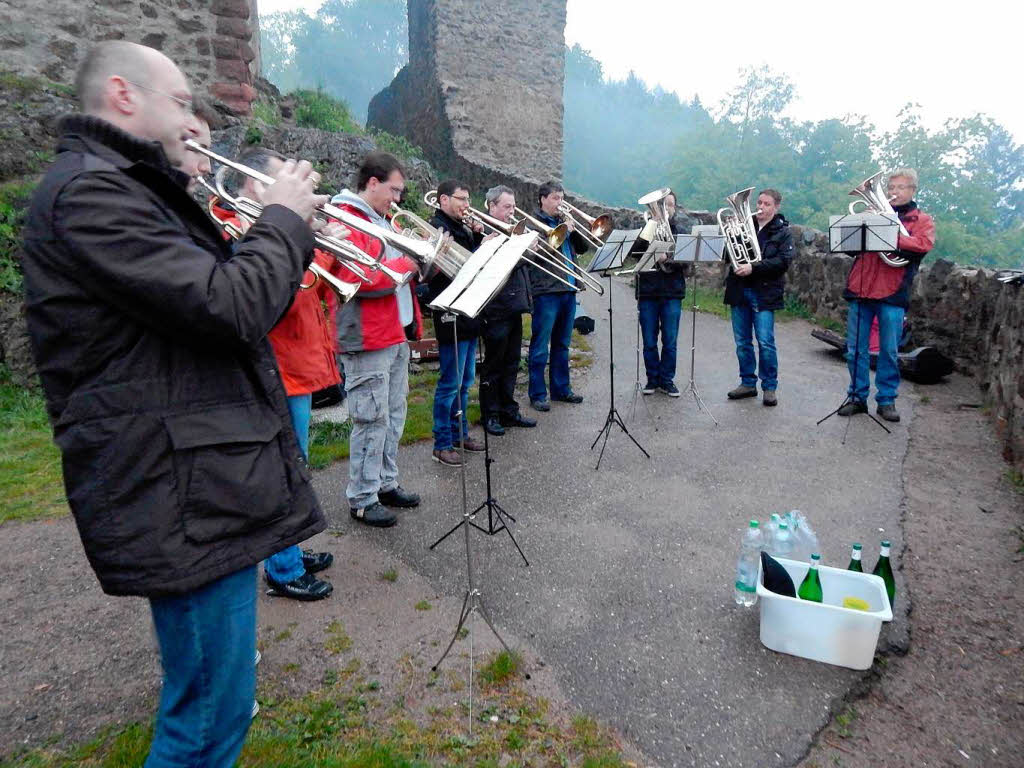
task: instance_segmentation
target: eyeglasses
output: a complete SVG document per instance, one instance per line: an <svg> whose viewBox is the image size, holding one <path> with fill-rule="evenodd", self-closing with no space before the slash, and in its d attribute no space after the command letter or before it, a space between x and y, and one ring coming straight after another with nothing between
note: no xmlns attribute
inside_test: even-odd
<svg viewBox="0 0 1024 768"><path fill-rule="evenodd" d="M914 185L910 184L894 184L890 183L888 186L888 190L898 190L915 189Z"/></svg>
<svg viewBox="0 0 1024 768"><path fill-rule="evenodd" d="M167 97L176 103L189 114L195 114L195 106L192 100L179 97L161 90L155 89L137 82L128 80L124 80L124 82L150 92Z"/></svg>
<svg viewBox="0 0 1024 768"><path fill-rule="evenodd" d="M470 196L451 196L451 199L457 201L465 203L470 203Z"/></svg>

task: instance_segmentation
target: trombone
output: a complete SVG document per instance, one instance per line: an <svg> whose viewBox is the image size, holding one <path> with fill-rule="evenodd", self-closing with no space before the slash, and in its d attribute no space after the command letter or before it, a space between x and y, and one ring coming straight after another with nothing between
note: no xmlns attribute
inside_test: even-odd
<svg viewBox="0 0 1024 768"><path fill-rule="evenodd" d="M557 206L559 212L565 219L572 219L582 235L595 249L599 249L613 229L613 222L611 216L606 214L596 217L590 216L577 207L565 200Z"/></svg>
<svg viewBox="0 0 1024 768"><path fill-rule="evenodd" d="M429 265L438 253L446 244L443 238L439 236L428 241L408 237L367 221L327 202L316 209L320 215L338 220L349 228L363 233L381 242L382 247L381 254L390 246L423 266ZM188 138L184 143L188 149L200 153L221 164L266 185L273 184L275 180L266 174L226 158L202 146L193 140ZM354 250L359 252L360 256L355 258L373 270L378 269L393 279L400 277L399 285L411 279L412 273L398 273L385 267L379 260L369 256L353 245ZM262 207L250 200L249 202L261 211ZM363 257L373 264L363 262Z"/></svg>
<svg viewBox="0 0 1024 768"><path fill-rule="evenodd" d="M533 258L529 260L532 265L575 291L580 291L579 286L570 282L566 277L582 279L600 295L603 295L603 286L587 274L576 272L575 265L571 268L566 264L562 254L558 254L559 258L553 258L541 248L530 247L526 250ZM513 223L503 222L470 206L464 218L479 222L485 229L506 237L523 234L527 231L526 221L522 219ZM436 190L431 190L424 195L424 203L431 208L439 209ZM561 275L552 270L559 271Z"/></svg>

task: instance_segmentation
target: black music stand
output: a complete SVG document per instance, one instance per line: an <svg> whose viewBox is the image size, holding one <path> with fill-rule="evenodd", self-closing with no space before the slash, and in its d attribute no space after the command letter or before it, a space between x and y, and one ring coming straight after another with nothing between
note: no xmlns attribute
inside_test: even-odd
<svg viewBox="0 0 1024 768"><path fill-rule="evenodd" d="M651 458L649 453L631 434L619 414L615 405L614 372L614 351L613 334L614 324L611 275L617 270L622 268L624 260L636 240L639 230L634 233L617 230L611 233L604 245L599 250L588 269L589 272L601 274L608 282L609 346L609 365L610 403L605 422L591 446L592 451L603 435L604 439L595 470L599 469L613 425L617 425L647 458Z"/></svg>
<svg viewBox="0 0 1024 768"><path fill-rule="evenodd" d="M844 234L840 239L840 248L833 247L831 252L856 253L854 260L867 250L869 234L874 237L877 233L866 223L862 223L851 226L844 223ZM861 302L858 300L853 366L855 376L858 369L860 350L859 341L861 324L860 320ZM816 422L817 427L836 414L845 406L855 401L853 394L848 392L842 402L833 410ZM888 434L892 432L868 410L864 413ZM845 445L852 418L850 415L845 426L841 444ZM850 217L839 217L839 222L833 222L830 229L840 222ZM868 382L870 391L870 369L868 375ZM859 242L855 239L859 229ZM862 284L858 288L858 293L862 292ZM851 244L856 247L851 250L844 250L851 248Z"/></svg>

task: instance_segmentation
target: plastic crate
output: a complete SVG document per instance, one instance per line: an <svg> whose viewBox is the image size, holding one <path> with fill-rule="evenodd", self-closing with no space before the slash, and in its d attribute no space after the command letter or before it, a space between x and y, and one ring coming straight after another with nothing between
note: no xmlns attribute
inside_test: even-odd
<svg viewBox="0 0 1024 768"><path fill-rule="evenodd" d="M892 620L892 612L883 580L877 576L819 565L824 602L816 603L777 594L766 589L763 584L763 575L759 565L757 587L760 609L760 637L762 644L772 650L834 665L863 670L871 667L882 622ZM807 563L778 558L778 562L786 569L798 589L810 567ZM871 608L867 611L844 608L841 602L848 596L863 599Z"/></svg>

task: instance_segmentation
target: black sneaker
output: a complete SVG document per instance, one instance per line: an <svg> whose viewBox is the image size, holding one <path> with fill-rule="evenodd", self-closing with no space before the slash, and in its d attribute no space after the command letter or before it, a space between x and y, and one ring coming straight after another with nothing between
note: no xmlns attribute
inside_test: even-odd
<svg viewBox="0 0 1024 768"><path fill-rule="evenodd" d="M407 491L398 486L387 492L382 491L378 493L378 499L380 503L390 507L405 508L417 507L420 503L420 499L419 495Z"/></svg>
<svg viewBox="0 0 1024 768"><path fill-rule="evenodd" d="M500 424L504 427L509 427L532 428L537 426L537 421L533 419L524 416L518 411L513 415L507 415L503 414L500 418Z"/></svg>
<svg viewBox="0 0 1024 768"><path fill-rule="evenodd" d="M269 587L268 594L286 597L302 601L315 601L325 598L333 592L333 587L329 582L317 579L311 573L305 573L299 578L287 583L278 582L265 575L265 580Z"/></svg>
<svg viewBox="0 0 1024 768"><path fill-rule="evenodd" d="M851 400L840 407L837 412L839 416L847 417L868 412L868 408L865 402L857 400Z"/></svg>
<svg viewBox="0 0 1024 768"><path fill-rule="evenodd" d="M657 385L649 381L645 385L642 390L642 394L647 395L651 395L655 393L658 389Z"/></svg>
<svg viewBox="0 0 1024 768"><path fill-rule="evenodd" d="M671 397L676 398L680 397L680 393L676 386L672 383L669 383L659 388L661 392Z"/></svg>
<svg viewBox="0 0 1024 768"><path fill-rule="evenodd" d="M302 561L307 573L316 573L324 570L330 567L333 563L334 558L332 553L326 552L314 552L311 550L303 550L302 555Z"/></svg>
<svg viewBox="0 0 1024 768"><path fill-rule="evenodd" d="M503 436L505 433L505 428L500 422L499 418L495 416L490 416L485 420L484 427L485 431L492 436Z"/></svg>
<svg viewBox="0 0 1024 768"><path fill-rule="evenodd" d="M552 400L574 404L579 404L583 402L583 396L574 393L570 393L563 397L553 397Z"/></svg>
<svg viewBox="0 0 1024 768"><path fill-rule="evenodd" d="M876 412L881 418L887 421L896 423L900 422L900 416L894 404L887 404L885 405L878 405Z"/></svg>
<svg viewBox="0 0 1024 768"><path fill-rule="evenodd" d="M536 410L542 412L546 412L550 411L550 403L545 399L537 400L531 401L531 406Z"/></svg>
<svg viewBox="0 0 1024 768"><path fill-rule="evenodd" d="M397 516L378 502L375 502L363 508L350 508L350 515L355 519L368 525L376 527L389 527L394 525L397 521Z"/></svg>

